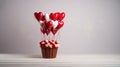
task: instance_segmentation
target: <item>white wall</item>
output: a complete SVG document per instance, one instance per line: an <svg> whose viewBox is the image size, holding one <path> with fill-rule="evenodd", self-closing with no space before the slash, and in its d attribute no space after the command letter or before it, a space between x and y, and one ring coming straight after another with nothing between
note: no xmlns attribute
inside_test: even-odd
<svg viewBox="0 0 120 67"><path fill-rule="evenodd" d="M120 54L120 25L120 0L0 0L0 53L23 53L34 54L38 54L40 53L40 49L38 45L39 41L41 41L41 34L39 30L40 26L39 25L34 17L33 13L36 11L44 11L42 12L48 13L60 11L61 13L63 10L66 14L66 16L64 20L65 24L63 28L61 29L60 34L60 39L61 45L60 43L59 53L62 54L79 54L77 53L84 54L95 53L99 54L103 53L112 54Z"/></svg>

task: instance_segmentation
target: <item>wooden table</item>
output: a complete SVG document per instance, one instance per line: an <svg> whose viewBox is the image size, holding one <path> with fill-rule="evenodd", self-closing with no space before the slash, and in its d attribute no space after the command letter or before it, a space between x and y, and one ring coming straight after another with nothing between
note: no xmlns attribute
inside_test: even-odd
<svg viewBox="0 0 120 67"><path fill-rule="evenodd" d="M0 67L120 67L120 55L109 55L105 54L107 55L102 54L104 55L94 54L84 54L80 55L82 54L72 55L58 55L57 58L51 59L47 59L40 57L42 56L36 55L28 55L12 54L0 54Z"/></svg>

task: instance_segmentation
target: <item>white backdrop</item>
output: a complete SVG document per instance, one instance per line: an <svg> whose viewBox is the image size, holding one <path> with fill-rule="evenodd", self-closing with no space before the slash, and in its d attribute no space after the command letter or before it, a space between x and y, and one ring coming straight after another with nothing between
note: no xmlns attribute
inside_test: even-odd
<svg viewBox="0 0 120 67"><path fill-rule="evenodd" d="M41 11L45 13L57 12L58 11L62 12L62 11L66 13L66 16L64 20L65 24L63 28L60 31L60 43L59 54L105 54L105 53L110 54L120 54L120 7L120 0L52 0L54 1L50 0L0 0L0 53L14 53L33 54L40 54L40 49L38 44L41 39L41 34L39 30L40 26L39 25L34 17L33 13L36 11Z"/></svg>

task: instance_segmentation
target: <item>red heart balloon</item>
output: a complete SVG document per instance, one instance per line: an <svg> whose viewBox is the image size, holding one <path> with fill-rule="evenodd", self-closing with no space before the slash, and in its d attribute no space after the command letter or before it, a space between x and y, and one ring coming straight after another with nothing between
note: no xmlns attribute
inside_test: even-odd
<svg viewBox="0 0 120 67"><path fill-rule="evenodd" d="M38 19L40 20L38 21L43 20L43 13L42 12L39 12L38 16L39 15Z"/></svg>
<svg viewBox="0 0 120 67"><path fill-rule="evenodd" d="M46 32L44 28L42 28L40 29L43 34L47 33Z"/></svg>
<svg viewBox="0 0 120 67"><path fill-rule="evenodd" d="M64 19L65 15L65 13L63 12L59 14L58 19L58 20L62 21Z"/></svg>
<svg viewBox="0 0 120 67"><path fill-rule="evenodd" d="M52 29L46 29L46 34L49 35L49 34L51 30Z"/></svg>
<svg viewBox="0 0 120 67"><path fill-rule="evenodd" d="M52 26L52 21L46 21L44 22L47 28L50 29Z"/></svg>
<svg viewBox="0 0 120 67"><path fill-rule="evenodd" d="M57 16L57 20L59 20L59 16L60 12L56 12Z"/></svg>
<svg viewBox="0 0 120 67"><path fill-rule="evenodd" d="M35 11L34 15L37 20L38 21L39 21L38 18L38 13L36 12Z"/></svg>
<svg viewBox="0 0 120 67"><path fill-rule="evenodd" d="M51 13L50 16L51 19L55 21L56 20L58 19L58 14L56 13Z"/></svg>
<svg viewBox="0 0 120 67"><path fill-rule="evenodd" d="M63 28L64 22L63 21L59 21L58 24L59 25L55 28L52 27L51 32L52 30L53 35L55 35L62 26Z"/></svg>
<svg viewBox="0 0 120 67"><path fill-rule="evenodd" d="M48 36L50 32L52 27L52 21L45 21L44 24L45 22L45 27L46 33Z"/></svg>
<svg viewBox="0 0 120 67"><path fill-rule="evenodd" d="M43 13L42 12L38 12L40 13L35 12L34 15L38 22L39 22L39 21L44 19Z"/></svg>
<svg viewBox="0 0 120 67"><path fill-rule="evenodd" d="M58 27L57 25L56 29L60 29L64 24L64 22L63 21L59 21L58 23Z"/></svg>
<svg viewBox="0 0 120 67"><path fill-rule="evenodd" d="M53 34L54 35L57 33L58 29L55 29L52 27L51 31Z"/></svg>
<svg viewBox="0 0 120 67"><path fill-rule="evenodd" d="M46 33L48 36L49 34L51 30L52 29L50 29L46 27L42 28L41 27L41 31L44 35Z"/></svg>

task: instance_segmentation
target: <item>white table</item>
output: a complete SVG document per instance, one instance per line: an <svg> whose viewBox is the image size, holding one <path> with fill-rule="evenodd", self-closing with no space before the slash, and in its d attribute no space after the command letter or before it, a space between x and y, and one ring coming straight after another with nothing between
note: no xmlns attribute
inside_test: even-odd
<svg viewBox="0 0 120 67"><path fill-rule="evenodd" d="M0 67L120 67L120 55L104 55L90 54L92 55L88 54L86 54L80 55L82 54L74 55L58 55L57 58L53 59L47 59L40 57L42 56L36 55L28 55L12 54L0 54Z"/></svg>

